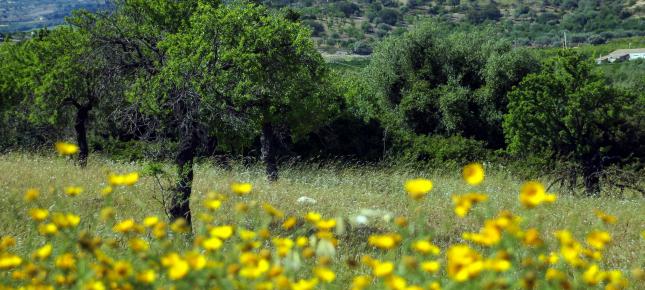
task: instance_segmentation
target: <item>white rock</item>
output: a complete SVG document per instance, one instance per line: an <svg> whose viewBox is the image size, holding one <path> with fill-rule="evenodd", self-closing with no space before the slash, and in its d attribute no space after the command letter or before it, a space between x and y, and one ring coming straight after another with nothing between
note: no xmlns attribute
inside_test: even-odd
<svg viewBox="0 0 645 290"><path fill-rule="evenodd" d="M354 220L355 224L360 225L367 225L368 223L369 222L367 217L363 215L357 215Z"/></svg>
<svg viewBox="0 0 645 290"><path fill-rule="evenodd" d="M318 202L314 199L306 196L302 196L297 199L297 203L302 204L315 204Z"/></svg>

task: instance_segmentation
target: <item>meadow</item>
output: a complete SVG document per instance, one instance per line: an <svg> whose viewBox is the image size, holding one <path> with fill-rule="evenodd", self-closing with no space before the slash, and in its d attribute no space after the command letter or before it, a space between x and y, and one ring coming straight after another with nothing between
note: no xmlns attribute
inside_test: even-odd
<svg viewBox="0 0 645 290"><path fill-rule="evenodd" d="M0 156L0 236L4 236L0 253L0 285L49 285L96 289L162 288L281 289L361 289L365 288L422 289L479 289L484 288L587 289L594 285L611 289L642 289L645 260L645 208L643 198L587 198L559 195L553 203L536 204L532 209L522 204L518 196L524 183L513 170L492 164L485 165L485 179L481 184L472 185L463 180L461 167L423 170L414 167L323 164L291 165L283 168L278 182L267 182L262 166L234 164L229 171L205 161L197 165L191 203L195 236L183 234L182 224L173 224L162 238L149 217L159 217L156 225L163 225L166 218L159 200L161 179L145 174L147 165L143 163L118 163L96 155L83 170L68 158L46 154L10 153ZM35 218L31 207L46 210L53 223L57 224L56 212L80 217L80 222L65 225L64 217L57 233L47 233ZM454 195L470 192L483 193L488 200L470 203L464 217L456 216ZM478 230L486 223L500 224L502 220L515 226L499 226L501 240L490 244L462 233L479 233L486 238L486 230ZM110 173L142 173L132 186L121 186L108 178ZM432 189L416 192L403 184L414 178L426 178L432 181ZM467 245L469 257L453 258L456 245ZM230 188L235 182L251 183L252 189ZM594 232L610 234L609 240L589 235ZM38 189L38 197L24 196L29 189ZM69 191L70 186L83 188L79 195ZM18 256L22 262L12 266L10 257ZM216 236L224 243L209 244ZM73 262L65 266L65 252ZM569 230L574 240L567 237L561 230ZM111 181L114 186L109 194L105 190ZM580 251L567 258L567 250ZM394 267L388 271L388 260Z"/></svg>

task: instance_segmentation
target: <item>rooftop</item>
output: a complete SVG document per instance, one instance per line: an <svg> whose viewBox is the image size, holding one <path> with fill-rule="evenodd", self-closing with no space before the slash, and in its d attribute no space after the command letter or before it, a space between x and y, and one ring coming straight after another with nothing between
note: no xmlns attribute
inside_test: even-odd
<svg viewBox="0 0 645 290"><path fill-rule="evenodd" d="M634 53L645 53L645 48L636 48L632 49L619 49L614 51L609 54L611 56L618 55L622 55Z"/></svg>

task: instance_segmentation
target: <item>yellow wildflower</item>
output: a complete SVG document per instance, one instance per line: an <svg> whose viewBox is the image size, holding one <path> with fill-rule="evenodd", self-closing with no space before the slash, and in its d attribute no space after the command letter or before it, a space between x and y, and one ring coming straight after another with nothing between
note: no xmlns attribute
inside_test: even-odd
<svg viewBox="0 0 645 290"><path fill-rule="evenodd" d="M113 231L119 233L126 233L131 232L135 230L136 224L134 220L132 219L127 219L120 222L113 226Z"/></svg>
<svg viewBox="0 0 645 290"><path fill-rule="evenodd" d="M76 260L73 254L69 253L66 253L56 258L55 264L58 268L67 270L74 269L76 266Z"/></svg>
<svg viewBox="0 0 645 290"><path fill-rule="evenodd" d="M277 252L280 257L285 257L291 250L294 244L293 240L292 240L288 238L275 238L271 241L276 248Z"/></svg>
<svg viewBox="0 0 645 290"><path fill-rule="evenodd" d="M405 186L404 185L406 191L411 198L418 200L425 196L428 192L432 190L433 186L433 182L427 179L419 178L417 179L413 179L406 181Z"/></svg>
<svg viewBox="0 0 645 290"><path fill-rule="evenodd" d="M448 276L455 281L462 282L477 276L484 269L484 264L480 256L477 252L466 245L454 245L447 250L447 268Z"/></svg>
<svg viewBox="0 0 645 290"><path fill-rule="evenodd" d="M212 238L205 239L202 243L202 247L207 250L209 251L213 251L217 250L222 247L223 243L220 239L216 237L212 237Z"/></svg>
<svg viewBox="0 0 645 290"><path fill-rule="evenodd" d="M545 279L548 281L561 280L565 278L566 277L564 273L556 269L552 268L548 268L545 274Z"/></svg>
<svg viewBox="0 0 645 290"><path fill-rule="evenodd" d="M484 169L481 163L472 163L467 165L463 168L463 172L462 172L464 180L469 184L472 185L477 185L481 183L484 179Z"/></svg>
<svg viewBox="0 0 645 290"><path fill-rule="evenodd" d="M239 195L244 195L248 194L252 191L253 187L252 184L248 183L240 183L236 182L231 184L231 191Z"/></svg>
<svg viewBox="0 0 645 290"><path fill-rule="evenodd" d="M432 282L428 285L428 289L431 290L441 290L442 288L441 289L441 285L440 283L435 281L436 282Z"/></svg>
<svg viewBox="0 0 645 290"><path fill-rule="evenodd" d="M530 228L524 233L522 241L526 245L535 247L536 246L542 245L543 243L542 239L540 237L539 232L538 230L534 228Z"/></svg>
<svg viewBox="0 0 645 290"><path fill-rule="evenodd" d="M34 188L31 188L27 190L24 195L24 200L28 202L35 201L33 200L37 199L40 194L38 189Z"/></svg>
<svg viewBox="0 0 645 290"><path fill-rule="evenodd" d="M0 270L5 270L14 268L20 266L22 262L22 258L18 256L11 254L0 254Z"/></svg>
<svg viewBox="0 0 645 290"><path fill-rule="evenodd" d="M38 226L38 230L41 235L53 235L57 233L58 232L58 228L55 224L51 223L46 223L48 224L41 224Z"/></svg>
<svg viewBox="0 0 645 290"><path fill-rule="evenodd" d="M458 195L454 194L452 197L453 202L455 205L455 209L454 211L457 216L462 217L466 216L472 207L476 204L480 202L486 201L488 199L487 195L479 193L466 193L468 194Z"/></svg>
<svg viewBox="0 0 645 290"><path fill-rule="evenodd" d="M603 223L608 224L614 224L617 222L617 218L615 216L607 214L604 212L600 210L595 210L594 212L595 214Z"/></svg>
<svg viewBox="0 0 645 290"><path fill-rule="evenodd" d="M207 264L207 260L205 256L199 253L194 251L191 251L185 254L186 261L187 261L192 269L199 270L203 269L206 265Z"/></svg>
<svg viewBox="0 0 645 290"><path fill-rule="evenodd" d="M318 279L314 278L310 279L301 279L291 285L291 290L311 290L315 288L318 283Z"/></svg>
<svg viewBox="0 0 645 290"><path fill-rule="evenodd" d="M335 280L336 276L334 272L328 268L324 267L315 267L314 272L315 276L324 282L329 283L333 282Z"/></svg>
<svg viewBox="0 0 645 290"><path fill-rule="evenodd" d="M108 183L112 186L131 186L135 184L139 179L139 173L137 172L133 172L122 175L112 174L111 173L108 177Z"/></svg>
<svg viewBox="0 0 645 290"><path fill-rule="evenodd" d="M369 277L364 275L362 275L354 277L350 290L361 290L366 288L370 283L370 279Z"/></svg>
<svg viewBox="0 0 645 290"><path fill-rule="evenodd" d="M296 240L296 245L301 248L307 246L309 243L309 241L307 237L303 236L298 236Z"/></svg>
<svg viewBox="0 0 645 290"><path fill-rule="evenodd" d="M211 237L216 237L225 240L231 237L233 233L233 227L231 226L226 225L224 226L220 226L212 228L209 233L210 233Z"/></svg>
<svg viewBox="0 0 645 290"><path fill-rule="evenodd" d="M110 276L111 280L121 280L126 279L131 276L133 275L133 268L131 264L129 262L120 260L115 262L112 267L112 271L110 272Z"/></svg>
<svg viewBox="0 0 645 290"><path fill-rule="evenodd" d="M159 223L159 218L156 216L149 216L145 218L144 217L143 223L142 223L144 227L152 227Z"/></svg>
<svg viewBox="0 0 645 290"><path fill-rule="evenodd" d="M215 210L221 207L222 202L218 199L208 199L204 201L204 205L207 209L211 210Z"/></svg>
<svg viewBox="0 0 645 290"><path fill-rule="evenodd" d="M247 252L240 255L240 263L244 266L240 269L239 274L241 277L255 279L259 277L265 273L270 269L270 265L267 260L254 253Z"/></svg>
<svg viewBox="0 0 645 290"><path fill-rule="evenodd" d="M29 214L34 221L41 222L45 220L48 217L49 213L46 209L37 208L33 208L29 210Z"/></svg>
<svg viewBox="0 0 645 290"><path fill-rule="evenodd" d="M267 203L263 203L263 205L262 206L266 213L270 215L272 217L280 219L284 217L284 213L271 205Z"/></svg>
<svg viewBox="0 0 645 290"><path fill-rule="evenodd" d="M430 273L435 273L439 271L440 267L440 263L437 261L425 261L420 264L420 268L424 271Z"/></svg>
<svg viewBox="0 0 645 290"><path fill-rule="evenodd" d="M403 278L399 276L395 275L392 275L385 280L385 282L389 289L394 290L403 290L407 289L407 281Z"/></svg>
<svg viewBox="0 0 645 290"><path fill-rule="evenodd" d="M553 202L556 200L556 196L553 194L547 194L544 187L540 182L534 181L530 181L523 184L521 188L519 196L520 202L524 207L528 208L532 208L537 206L545 202Z"/></svg>
<svg viewBox="0 0 645 290"><path fill-rule="evenodd" d="M316 212L308 212L305 217L305 219L309 222L314 223L314 224L321 220L322 218L321 214L320 214Z"/></svg>
<svg viewBox="0 0 645 290"><path fill-rule="evenodd" d="M16 241L14 240L16 239L11 236L2 236L0 239L0 252L1 252L11 247L15 246Z"/></svg>
<svg viewBox="0 0 645 290"><path fill-rule="evenodd" d="M503 251L497 254L493 259L489 259L484 262L484 267L487 269L498 272L504 272L510 269L511 268L511 264L509 254Z"/></svg>
<svg viewBox="0 0 645 290"><path fill-rule="evenodd" d="M170 228L173 232L178 233L187 233L191 230L186 219L184 218L179 218L175 220L170 224Z"/></svg>
<svg viewBox="0 0 645 290"><path fill-rule="evenodd" d="M111 186L105 186L105 187L101 189L101 196L106 197L110 195L113 191L113 187Z"/></svg>
<svg viewBox="0 0 645 290"><path fill-rule="evenodd" d="M464 233L463 238L478 244L486 246L492 246L497 244L501 241L502 235L502 228L497 225L494 220L486 221L484 227L480 229L480 233Z"/></svg>
<svg viewBox="0 0 645 290"><path fill-rule="evenodd" d="M605 247L605 245L611 241L611 237L609 233L605 231L593 231L587 235L587 244L596 249L601 250Z"/></svg>
<svg viewBox="0 0 645 290"><path fill-rule="evenodd" d="M437 255L441 252L440 251L439 247L426 240L421 240L414 242L412 245L413 250L420 253L425 255L430 254Z"/></svg>
<svg viewBox="0 0 645 290"><path fill-rule="evenodd" d="M583 274L583 281L587 284L593 286L593 285L597 285L602 279L602 273L599 269L598 265L594 264L592 264L592 265L588 267L586 271Z"/></svg>
<svg viewBox="0 0 645 290"><path fill-rule="evenodd" d="M178 259L174 264L168 268L168 277L172 280L178 280L184 278L188 273L190 269L189 263L186 261L182 259Z"/></svg>
<svg viewBox="0 0 645 290"><path fill-rule="evenodd" d="M139 273L136 278L137 280L138 281L145 284L151 284L155 281L157 277L157 273L153 270L149 269L150 270L146 270Z"/></svg>
<svg viewBox="0 0 645 290"><path fill-rule="evenodd" d="M105 290L106 288L102 281L91 281L85 284L83 289L88 290Z"/></svg>
<svg viewBox="0 0 645 290"><path fill-rule="evenodd" d="M394 264L393 263L388 261L382 262L378 260L374 260L371 264L372 268L372 274L376 277L384 277L389 275L393 272L394 268Z"/></svg>
<svg viewBox="0 0 645 290"><path fill-rule="evenodd" d="M77 226L80 222L80 216L69 213L67 214L58 213L54 213L52 217L52 222L57 226L60 228L72 228Z"/></svg>
<svg viewBox="0 0 645 290"><path fill-rule="evenodd" d="M402 239L400 235L395 233L388 233L390 234L378 235L371 235L368 239L368 243L373 246L382 249L388 250L393 248L396 247L401 240Z"/></svg>
<svg viewBox="0 0 645 290"><path fill-rule="evenodd" d="M77 145L69 143L63 142L59 142L55 143L55 148L57 152L61 155L71 155L75 154L79 152L79 148Z"/></svg>
<svg viewBox="0 0 645 290"><path fill-rule="evenodd" d="M64 193L71 197L78 196L84 190L80 187L76 186L71 186L64 188Z"/></svg>
<svg viewBox="0 0 645 290"><path fill-rule="evenodd" d="M297 223L297 219L294 217L289 217L284 223L283 221L282 227L283 229L288 230L292 229L296 224Z"/></svg>
<svg viewBox="0 0 645 290"><path fill-rule="evenodd" d="M53 248L51 244L48 243L43 246L37 249L34 254L34 257L42 260L46 259L51 256Z"/></svg>
<svg viewBox="0 0 645 290"><path fill-rule="evenodd" d="M336 220L334 219L329 219L327 220L321 220L316 223L316 226L319 230L324 231L328 231L335 227L336 225Z"/></svg>
<svg viewBox="0 0 645 290"><path fill-rule="evenodd" d="M134 239L130 239L129 244L131 249L135 252L144 252L148 250L149 248L149 243L145 240L141 238L132 238Z"/></svg>
<svg viewBox="0 0 645 290"><path fill-rule="evenodd" d="M241 240L246 241L254 240L257 235L257 233L253 231L248 230L243 228L239 228L237 232Z"/></svg>

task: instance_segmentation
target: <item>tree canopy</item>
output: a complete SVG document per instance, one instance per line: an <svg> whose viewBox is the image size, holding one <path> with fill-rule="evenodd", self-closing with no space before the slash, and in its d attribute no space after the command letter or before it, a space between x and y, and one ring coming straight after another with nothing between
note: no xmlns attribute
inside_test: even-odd
<svg viewBox="0 0 645 290"><path fill-rule="evenodd" d="M535 58L529 53L520 49L515 49L507 42L498 40L490 36L491 31L460 33L450 33L442 26L434 22L428 22L401 36L389 38L377 47L372 60L363 77L366 83L365 94L357 100L365 110L363 112L366 117L377 119L383 123L385 128L395 134L409 138L433 134L449 135L458 134L484 141L490 146L496 148L504 147L503 135L500 128L503 115L506 111L506 93L526 75L539 67Z"/></svg>
<svg viewBox="0 0 645 290"><path fill-rule="evenodd" d="M608 85L602 76L592 70L593 63L578 53L568 50L547 60L541 72L528 75L509 95L508 113L505 117L504 128L510 151L520 154L528 152L545 154L555 160L573 160L581 167L587 194L592 195L600 195L600 176L604 167L609 165L623 162L625 158L643 157L643 132L642 125L643 115L642 108L643 98L624 90Z"/></svg>

